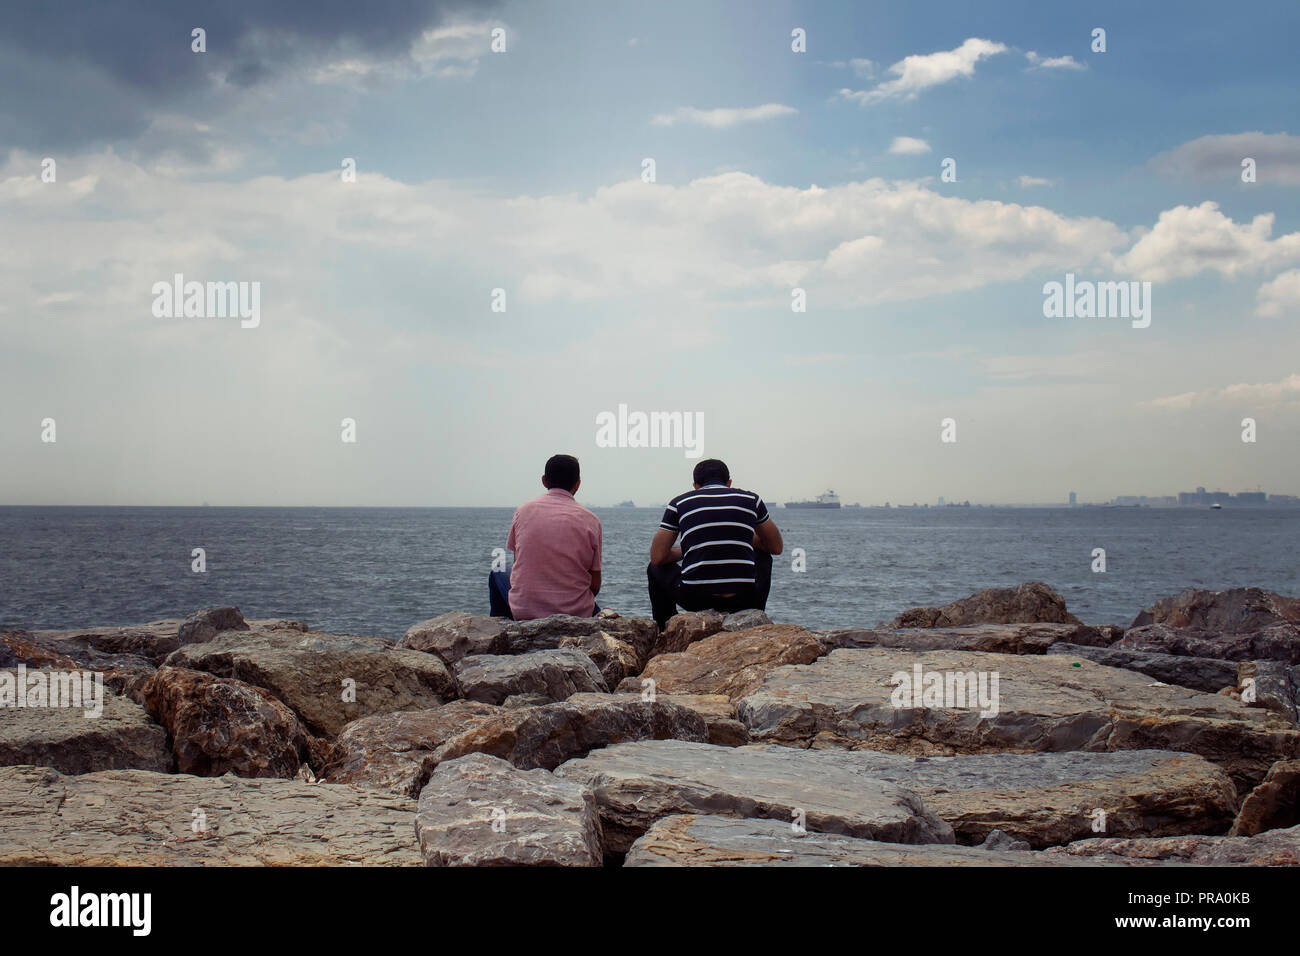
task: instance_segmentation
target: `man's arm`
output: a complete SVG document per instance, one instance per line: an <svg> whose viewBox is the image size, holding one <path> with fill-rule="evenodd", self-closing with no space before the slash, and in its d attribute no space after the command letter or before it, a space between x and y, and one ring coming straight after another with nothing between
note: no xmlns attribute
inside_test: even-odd
<svg viewBox="0 0 1300 956"><path fill-rule="evenodd" d="M769 519L756 527L754 538L754 546L772 555L780 555L783 550L783 539L774 521Z"/></svg>
<svg viewBox="0 0 1300 956"><path fill-rule="evenodd" d="M590 590L593 596L597 596L601 588L602 580L602 572L598 570L589 571L590 577Z"/></svg>
<svg viewBox="0 0 1300 956"><path fill-rule="evenodd" d="M658 529L653 539L650 551L651 563L658 565L670 564L681 560L682 556L681 548L673 545L677 536L676 532L663 529Z"/></svg>

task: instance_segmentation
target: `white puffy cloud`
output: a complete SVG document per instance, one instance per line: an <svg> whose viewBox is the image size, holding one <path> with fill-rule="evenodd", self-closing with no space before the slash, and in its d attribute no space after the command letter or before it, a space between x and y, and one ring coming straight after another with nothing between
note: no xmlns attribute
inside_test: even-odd
<svg viewBox="0 0 1300 956"><path fill-rule="evenodd" d="M889 67L888 72L896 78L884 82L869 90L859 91L844 89L839 92L841 96L862 106L894 98L911 99L922 91L951 81L958 78L973 76L978 61L1008 50L1005 44L979 38L969 38L955 49L927 54L911 55Z"/></svg>
<svg viewBox="0 0 1300 956"><path fill-rule="evenodd" d="M923 154L931 152L931 146L927 141L917 138L902 136L893 139L889 148L889 153L899 155L906 155Z"/></svg>
<svg viewBox="0 0 1300 956"><path fill-rule="evenodd" d="M754 107L701 109L690 107L681 107L670 113L657 115L652 120L652 124L660 126L673 126L681 123L718 128L727 128L744 123L761 121L798 114L797 109L786 105L769 103Z"/></svg>
<svg viewBox="0 0 1300 956"><path fill-rule="evenodd" d="M1239 182L1243 158L1255 159L1257 183L1300 185L1300 137L1282 133L1271 134L1255 131L1235 134L1209 135L1197 138L1152 158L1151 163L1159 172L1172 176L1199 179L1220 179L1225 182Z"/></svg>
<svg viewBox="0 0 1300 956"><path fill-rule="evenodd" d="M1260 214L1249 223L1238 224L1220 211L1217 203L1207 201L1195 207L1181 205L1161 213L1154 227L1139 238L1130 250L1117 260L1120 268L1143 279L1159 281L1192 276L1208 269L1229 277L1275 269L1300 260L1300 232L1271 238L1275 214Z"/></svg>
<svg viewBox="0 0 1300 956"><path fill-rule="evenodd" d="M1300 269L1292 269L1263 284L1257 292L1256 314L1263 317L1276 318L1300 314Z"/></svg>

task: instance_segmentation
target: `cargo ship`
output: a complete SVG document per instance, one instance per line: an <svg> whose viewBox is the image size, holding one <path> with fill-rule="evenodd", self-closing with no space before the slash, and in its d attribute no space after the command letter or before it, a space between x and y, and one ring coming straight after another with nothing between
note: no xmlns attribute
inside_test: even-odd
<svg viewBox="0 0 1300 956"><path fill-rule="evenodd" d="M841 503L837 495L829 490L812 501L797 501L785 502L785 508L841 509Z"/></svg>

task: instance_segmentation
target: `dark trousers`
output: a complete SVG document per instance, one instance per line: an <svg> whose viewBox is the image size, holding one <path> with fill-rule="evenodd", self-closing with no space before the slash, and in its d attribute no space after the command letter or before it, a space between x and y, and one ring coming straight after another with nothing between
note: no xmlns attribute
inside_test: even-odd
<svg viewBox="0 0 1300 956"><path fill-rule="evenodd" d="M718 585L714 587L729 590L736 588L732 597L719 597L706 586L683 584L681 578L681 566L679 562L662 565L649 564L647 568L649 593L653 616L661 630L665 627L669 618L676 614L678 606L688 611L716 610L725 613L749 609L765 610L771 586L772 555L755 549L755 584L751 586Z"/></svg>
<svg viewBox="0 0 1300 956"><path fill-rule="evenodd" d="M490 604L490 616L495 617L502 617L513 620L513 616L509 604L508 597L511 586L510 572L490 571L488 580ZM593 616L598 615L601 609L597 604L593 610Z"/></svg>

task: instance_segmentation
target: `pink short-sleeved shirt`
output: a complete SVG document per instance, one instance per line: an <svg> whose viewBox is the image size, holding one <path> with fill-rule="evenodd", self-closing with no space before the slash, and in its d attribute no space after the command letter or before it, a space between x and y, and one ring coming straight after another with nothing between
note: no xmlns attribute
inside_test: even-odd
<svg viewBox="0 0 1300 956"><path fill-rule="evenodd" d="M514 553L509 602L515 620L529 620L560 613L583 617L592 616L596 602L590 590L590 572L601 570L602 550L602 530L599 518L577 502L567 490L549 489L547 493L520 506L514 515L506 546Z"/></svg>

